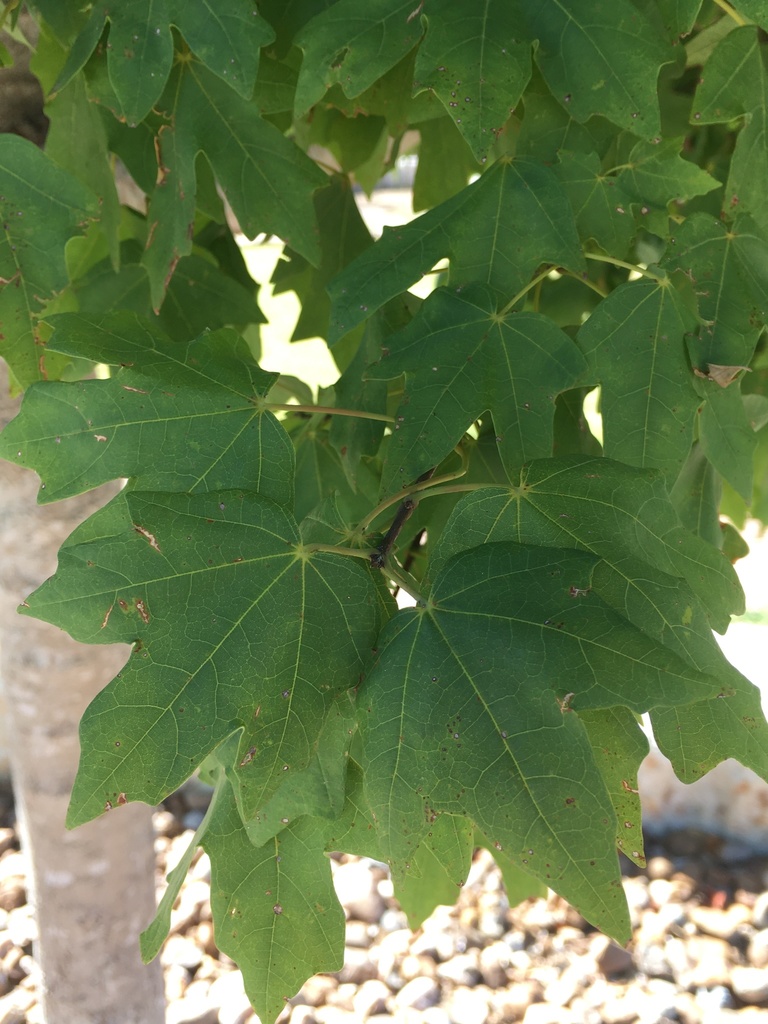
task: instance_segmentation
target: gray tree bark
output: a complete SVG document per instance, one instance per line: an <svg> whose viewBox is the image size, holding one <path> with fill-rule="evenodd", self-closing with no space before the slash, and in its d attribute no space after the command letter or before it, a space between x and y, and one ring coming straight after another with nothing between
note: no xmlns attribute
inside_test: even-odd
<svg viewBox="0 0 768 1024"><path fill-rule="evenodd" d="M30 895L40 931L35 953L43 974L42 1000L46 1024L162 1024L165 1012L160 964L142 965L138 948L138 934L153 916L155 905L154 854L150 807L137 804L122 807L70 833L64 827L66 808L79 757L78 722L87 704L126 661L127 648L79 645L55 627L15 613L17 605L55 569L57 548L75 526L111 496L105 490L47 506L36 506L38 479L33 473L0 461L0 669L8 721L8 745L17 808L26 852L31 863ZM0 428L17 412L18 402L9 399L5 367L0 370Z"/></svg>

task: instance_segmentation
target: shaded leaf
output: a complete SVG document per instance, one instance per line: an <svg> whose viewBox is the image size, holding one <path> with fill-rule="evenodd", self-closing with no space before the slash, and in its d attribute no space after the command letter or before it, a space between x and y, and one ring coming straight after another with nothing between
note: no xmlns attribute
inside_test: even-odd
<svg viewBox="0 0 768 1024"><path fill-rule="evenodd" d="M204 64L247 100L252 94L258 65L260 48L274 39L274 32L249 0L221 0L214 5L210 0L200 0L192 5L182 0L122 0L118 5L95 4L89 20L74 43L56 85L57 90L63 88L89 60L108 22L107 62L109 78L122 118L134 126L144 119L160 98L171 71L174 50L171 29L172 24L180 30L191 48Z"/></svg>
<svg viewBox="0 0 768 1024"><path fill-rule="evenodd" d="M274 295L290 290L295 292L301 304L301 310L291 340L295 341L315 337L325 337L328 333L330 302L326 289L329 282L348 263L371 244L371 236L359 212L350 181L338 174L330 179L329 185L316 193L314 203L319 230L321 257L318 267L312 266L305 258L287 247L275 267L272 277Z"/></svg>
<svg viewBox="0 0 768 1024"><path fill-rule="evenodd" d="M602 302L578 333L577 342L588 361L591 376L602 385L601 406L604 428L604 449L607 456L640 467L659 468L674 480L688 454L692 443L693 417L700 401L686 353L685 335L696 327L696 322L680 295L669 281L638 280L619 286Z"/></svg>
<svg viewBox="0 0 768 1024"><path fill-rule="evenodd" d="M46 107L51 119L45 147L48 157L79 181L94 194L99 204L100 220L108 246L112 262L116 267L119 262L119 248L118 231L120 216L120 208L104 125L98 110L88 99L84 79L80 75ZM74 138L78 140L76 150L71 146Z"/></svg>
<svg viewBox="0 0 768 1024"><path fill-rule="evenodd" d="M36 380L57 376L63 364L48 354L37 321L45 303L68 284L63 242L82 231L88 221L97 219L98 209L95 198L82 184L47 158L34 144L13 134L0 134L0 175L3 181L0 199L0 219L3 229L0 241L0 354L6 361L18 385L24 387Z"/></svg>
<svg viewBox="0 0 768 1024"><path fill-rule="evenodd" d="M702 0L658 0L659 9L665 25L673 37L686 34L690 32L695 22L702 4Z"/></svg>
<svg viewBox="0 0 768 1024"><path fill-rule="evenodd" d="M759 226L764 236L768 228L768 219L762 183L768 176L768 132L766 126L768 115L768 75L764 50L754 26L744 26L731 32L720 41L706 64L706 71L694 97L692 121L704 124L728 122L746 113L744 124L738 135L731 160L723 207L731 215L735 210L748 213Z"/></svg>
<svg viewBox="0 0 768 1024"><path fill-rule="evenodd" d="M314 739L312 756L304 770L291 773L267 802L258 808L255 814L245 821L245 829L251 844L261 846L305 815L336 820L344 811L345 787L351 738L356 728L354 708L348 694L342 694L331 706L325 721ZM234 771L230 771L236 798L240 795L238 781Z"/></svg>
<svg viewBox="0 0 768 1024"><path fill-rule="evenodd" d="M722 489L721 479L706 456L700 443L696 441L679 475L670 491L670 498L684 526L715 547L721 547L720 525L718 511Z"/></svg>
<svg viewBox="0 0 768 1024"><path fill-rule="evenodd" d="M725 633L732 614L741 614L744 607L744 596L733 568L718 550L682 528L668 496L663 477L655 471L642 471L608 460L572 456L534 462L521 471L518 484L503 488L489 488L461 498L434 556L432 573L436 573L455 552L488 542L520 538L523 543L589 550L609 564L618 564L624 559L643 562L666 575L684 580L709 612L711 627ZM685 604L679 609L682 620Z"/></svg>
<svg viewBox="0 0 768 1024"><path fill-rule="evenodd" d="M529 161L500 159L480 179L452 198L403 227L385 228L382 238L337 276L328 289L333 304L329 340L333 344L383 304L413 284L445 256L451 260L450 278L451 284L486 283L509 299L528 282L538 265L547 261L578 272L585 268L569 202L551 169Z"/></svg>
<svg viewBox="0 0 768 1024"><path fill-rule="evenodd" d="M167 886L163 894L152 922L140 934L140 949L143 962L148 963L158 955L170 931L173 906L178 897L196 852L208 829L210 821L219 812L218 804L222 799L227 800L230 796L226 779L220 771L205 814L182 856L166 876ZM232 736L224 745L232 750L233 755L236 748L237 736Z"/></svg>
<svg viewBox="0 0 768 1024"><path fill-rule="evenodd" d="M319 101L331 86L338 83L347 97L355 97L368 88L414 47L421 37L423 29L418 13L411 1L368 0L363 7L355 0L338 0L307 23L293 40L304 52L295 98L295 114L300 117Z"/></svg>
<svg viewBox="0 0 768 1024"><path fill-rule="evenodd" d="M664 268L681 270L691 279L694 289L702 322L696 341L690 345L693 365L705 371L708 363L737 365L749 362L763 324L768 316L768 244L749 217L741 216L730 227L706 213L690 215L676 230L663 261Z"/></svg>
<svg viewBox="0 0 768 1024"><path fill-rule="evenodd" d="M290 441L273 415L259 408L258 398L265 395L278 375L262 371L252 360L246 343L232 330L223 330L186 344L173 343L157 329L127 312L88 317L77 314L60 314L52 345L67 354L120 367L110 379L43 383L29 390L20 413L0 438L0 451L17 464L31 467L42 477L41 501L52 501L88 490L108 480L129 476L138 488L190 492L244 486L288 506L293 499L293 453ZM159 450L168 456L158 460Z"/></svg>
<svg viewBox="0 0 768 1024"><path fill-rule="evenodd" d="M274 41L275 31L260 15L255 3L247 0L198 0L194 4L183 0L168 0L170 20L181 32L193 52L207 67L248 101L252 96L258 68L261 48Z"/></svg>
<svg viewBox="0 0 768 1024"><path fill-rule="evenodd" d="M629 154L628 165L618 174L617 183L629 201L637 205L647 230L665 237L669 234L668 208L672 202L679 203L699 195L703 195L719 187L720 183L708 173L691 161L683 159L680 153L684 143L683 139L669 139L659 143L638 142Z"/></svg>
<svg viewBox="0 0 768 1024"><path fill-rule="evenodd" d="M642 830L641 809L637 777L641 763L649 751L648 741L634 714L625 708L617 707L601 710L582 711L579 716L586 729L596 763L602 775L615 810L618 824L616 839L617 848L641 868L646 862Z"/></svg>
<svg viewBox="0 0 768 1024"><path fill-rule="evenodd" d="M421 123L417 126L420 134L419 157L414 179L412 204L414 212L433 207L453 197L465 187L471 175L481 169L467 144L449 117L438 117Z"/></svg>
<svg viewBox="0 0 768 1024"><path fill-rule="evenodd" d="M123 265L117 274L107 261L100 261L75 287L81 311L87 315L102 314L115 309L129 309L148 320L154 321L175 340L183 340L199 335L206 329L215 330L228 324L263 323L264 317L253 296L256 287L252 279L248 290L228 273L224 273L211 261L195 254L181 259L169 284L164 303L156 316L152 310L148 277L145 268L137 262L141 255L139 247L123 243L121 250Z"/></svg>
<svg viewBox="0 0 768 1024"><path fill-rule="evenodd" d="M369 369L368 377L388 379L405 372L407 385L397 412L394 437L389 446L382 484L385 492L394 492L416 480L426 470L440 463L480 414L490 410L502 460L507 471L529 459L551 455L556 394L576 385L586 372L586 363L571 339L542 314L525 312L501 313L490 289L475 285L459 289L441 288L431 294L408 326L385 340L380 362Z"/></svg>
<svg viewBox="0 0 768 1024"><path fill-rule="evenodd" d="M561 150L559 162L555 170L565 189L573 208L577 226L581 238L585 241L593 239L602 250L620 258L625 257L631 240L635 232L635 226L629 205L629 198L623 190L617 178L603 174L600 158L594 153L580 153Z"/></svg>
<svg viewBox="0 0 768 1024"><path fill-rule="evenodd" d="M558 705L571 685L579 692L572 703L585 707L634 706L694 699L697 692L713 696L718 686L669 655L589 593L594 558L583 553L490 543L455 556L438 574L427 607L398 612L381 635L378 659L360 691L360 714L365 756L366 788L395 876L399 877L428 830L432 811L467 815L485 835L528 871L564 896L604 930L621 939L629 931L626 910L616 889L615 815L581 722Z"/></svg>
<svg viewBox="0 0 768 1024"><path fill-rule="evenodd" d="M368 379L367 367L378 358L382 346L390 335L408 325L421 303L415 296L407 295L404 300L394 298L370 317L365 326L363 336L357 348L354 358L334 386L338 407L354 410L358 409L386 416L387 410L387 384L382 381ZM336 416L332 420L330 434L331 442L340 454L345 470L353 482L357 477L361 456L372 456L378 452L385 426L384 422L356 417Z"/></svg>
<svg viewBox="0 0 768 1024"><path fill-rule="evenodd" d="M429 6L426 11L427 33L418 51L414 74L414 91L428 89L436 94L479 161L485 162L490 148L521 97L531 75L531 41L521 37L521 22L514 4L489 0L468 5L460 0L447 0L433 14Z"/></svg>
<svg viewBox="0 0 768 1024"><path fill-rule="evenodd" d="M448 814L435 814L435 820L431 823L429 832L419 846L411 860L410 870L396 881L395 895L401 907L406 913L410 930L417 931L439 904L453 906L468 876L474 845L474 831L467 819Z"/></svg>
<svg viewBox="0 0 768 1024"><path fill-rule="evenodd" d="M644 15L630 0L578 0L568 3L551 0L542 3L521 5L532 36L538 40L537 63L553 94L576 120L583 123L599 113L621 127L651 141L661 132L656 83L660 66L674 60L674 53L666 42L660 38Z"/></svg>
<svg viewBox="0 0 768 1024"><path fill-rule="evenodd" d="M195 61L187 61L174 69L163 105L171 123L160 131L158 138L159 181L150 199L149 220L150 232L144 262L150 276L153 306L159 307L169 278L179 258L191 251L191 226L194 220L196 186L195 155L203 149L244 231L250 238L263 231L277 234L313 263L320 258L312 204L312 192L327 181L324 173L274 126L260 118L254 108L229 90L221 80Z"/></svg>
<svg viewBox="0 0 768 1024"><path fill-rule="evenodd" d="M756 437L745 410L740 388L737 383L725 388L713 382L703 385L707 398L699 417L699 433L702 449L713 466L747 502L751 501L753 478L753 459L756 447Z"/></svg>
<svg viewBox="0 0 768 1024"><path fill-rule="evenodd" d="M246 994L263 1020L273 1020L308 977L318 972L339 970L343 963L344 941L344 913L334 891L329 861L324 854L324 823L306 817L261 847L256 849L246 835L231 789L226 785L201 843L211 859L211 907L217 946L241 966Z"/></svg>
<svg viewBox="0 0 768 1024"><path fill-rule="evenodd" d="M58 573L29 598L31 613L66 629L84 643L132 642L130 662L90 705L81 724L83 757L73 793L69 819L71 826L95 817L122 792L126 799L156 803L188 777L207 754L235 729L243 728L235 770L243 813L251 817L277 790L289 772L304 770L312 758L314 740L336 695L355 685L380 627L382 606L371 572L357 561L323 553L304 554L295 523L289 512L259 495L231 491L191 495L125 491L75 531L61 549ZM324 641L328 630L335 636L331 650ZM75 603L66 597L74 586L79 596ZM173 628L183 615L184 629Z"/></svg>
<svg viewBox="0 0 768 1024"><path fill-rule="evenodd" d="M123 120L134 126L144 119L161 95L171 69L173 57L173 43L166 0L123 0L117 5L96 4L89 19L74 43L56 85L57 90L63 88L88 61L102 35L105 25L109 23L107 54L109 80Z"/></svg>

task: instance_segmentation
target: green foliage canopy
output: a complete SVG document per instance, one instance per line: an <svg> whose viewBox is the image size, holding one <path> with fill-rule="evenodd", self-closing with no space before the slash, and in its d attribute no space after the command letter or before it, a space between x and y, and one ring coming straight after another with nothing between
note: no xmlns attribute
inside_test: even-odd
<svg viewBox="0 0 768 1024"><path fill-rule="evenodd" d="M458 892L476 845L496 856L513 900L552 887L619 942L630 934L616 850L644 863L636 772L648 745L638 715L648 712L657 741L686 782L733 756L768 779L768 732L757 690L724 659L714 638L744 606L731 561L747 511L768 518L768 369L765 328L768 288L766 5L762 0L487 0L469 5L458 0L261 0L127 0L117 5L35 0L40 32L32 64L47 91L51 128L45 152L14 136L0 137L0 350L25 401L0 439L0 455L41 475L40 501L53 501L125 477L125 489L64 542L56 574L26 600L23 610L61 626L82 642L131 644L127 665L91 704L81 724L82 758L69 815L73 827L129 800L159 801L198 769L215 786L212 805L194 840L210 853L216 941L240 964L255 1009L271 1020L311 973L340 967L345 929L325 854L344 850L386 861L412 926ZM302 303L293 338L324 337L340 372L337 384L315 396L309 381L260 369L256 291L233 235L234 218L248 237L277 235L285 245L272 282ZM418 154L413 220L372 240L356 204L408 151ZM175 869L157 917L142 937L145 957L158 952L189 857ZM586 394L600 388L602 434L583 411Z"/></svg>

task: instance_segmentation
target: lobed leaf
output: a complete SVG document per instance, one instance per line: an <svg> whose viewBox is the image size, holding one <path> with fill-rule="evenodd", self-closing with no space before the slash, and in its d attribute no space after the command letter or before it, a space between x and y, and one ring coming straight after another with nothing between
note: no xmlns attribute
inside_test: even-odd
<svg viewBox="0 0 768 1024"><path fill-rule="evenodd" d="M329 861L325 855L325 823L306 817L258 849L250 842L241 821L231 788L226 785L201 842L211 859L211 905L216 945L240 965L247 996L262 1019L273 1020L307 979L317 972L339 970L343 964L344 940L344 913L334 891Z"/></svg>
<svg viewBox="0 0 768 1024"><path fill-rule="evenodd" d="M455 196L401 228L385 228L382 238L349 265L329 285L332 307L329 343L335 343L378 308L416 282L444 256L451 260L450 281L454 286L482 282L509 299L525 286L540 263L550 262L579 272L585 267L568 199L551 169L528 160L498 160L481 178Z"/></svg>
<svg viewBox="0 0 768 1024"><path fill-rule="evenodd" d="M338 83L347 97L355 97L370 87L416 45L423 31L417 8L408 0L368 0L363 7L354 0L338 0L307 23L294 38L294 43L304 51L295 98L295 114L298 118L307 113L333 84Z"/></svg>
<svg viewBox="0 0 768 1024"><path fill-rule="evenodd" d="M187 345L170 341L161 331L130 313L118 312L95 317L67 313L56 317L52 347L69 355L119 367L110 379L72 382L42 382L28 391L19 414L0 437L0 454L17 464L33 468L42 479L40 501L49 502L83 492L109 480L130 477L134 488L190 492L245 487L286 506L294 501L294 461L292 443L275 417L258 405L278 376L261 370L251 359L247 344L232 329L204 335Z"/></svg>
<svg viewBox="0 0 768 1024"><path fill-rule="evenodd" d="M54 164L32 143L15 135L0 134L0 176L3 182L0 197L0 221L3 227L0 245L0 353L7 363L18 386L25 387L34 381L58 376L63 363L48 353L37 321L46 303L69 284L62 243L82 231L88 222L98 217L96 199L80 182Z"/></svg>
<svg viewBox="0 0 768 1024"><path fill-rule="evenodd" d="M686 698L698 691L712 692L712 682L685 668L671 680L644 639L592 595L576 602L570 589L588 590L594 559L584 553L493 543L458 554L439 574L426 607L398 612L382 633L378 659L359 693L366 789L395 877L402 876L438 813L465 814L490 841L525 870L558 891L599 927L623 941L629 923L618 885L615 851L616 821L612 805L581 722L560 705L573 678L590 680L584 706L613 706L620 679L634 679L618 702L636 703L649 685L662 701L679 685Z"/></svg>
<svg viewBox="0 0 768 1024"><path fill-rule="evenodd" d="M428 7L425 16L427 30L416 57L414 92L426 89L435 92L479 162L485 162L495 139L518 103L531 75L531 42L522 37L519 14L514 4L488 0L469 5L457 0L447 0L433 13Z"/></svg>
<svg viewBox="0 0 768 1024"><path fill-rule="evenodd" d="M192 495L125 491L76 530L61 549L58 572L31 596L25 606L33 615L61 626L82 642L133 644L128 664L88 707L81 726L82 762L74 788L69 820L72 826L94 817L119 798L156 803L179 785L227 735L242 727L235 771L243 815L249 818L272 797L289 773L305 770L313 755L314 743L335 697L356 684L381 625L384 608L370 570L355 561L324 553L304 553L292 515L268 499L248 492L223 492Z"/></svg>
<svg viewBox="0 0 768 1024"><path fill-rule="evenodd" d="M575 120L582 123L595 115L603 115L619 126L650 141L657 137L661 130L656 83L660 67L674 59L674 52L657 33L641 10L629 0L549 0L542 3L523 5L523 16L528 21L530 34L538 40L537 63L552 93Z"/></svg>
<svg viewBox="0 0 768 1024"><path fill-rule="evenodd" d="M384 340L380 361L367 370L369 379L389 379L405 372L406 384L396 415L394 435L387 452L382 483L384 493L396 492L442 461L459 441L466 430L487 410L491 413L502 462L508 473L530 458L551 456L556 395L578 384L587 371L587 363L570 338L545 316L532 312L503 312L489 287L475 285L454 289L440 288L429 296L408 326Z"/></svg>
<svg viewBox="0 0 768 1024"><path fill-rule="evenodd" d="M768 176L768 74L765 55L755 26L744 26L734 30L719 42L706 64L706 74L702 78L694 100L692 121L704 124L728 122L745 114L744 124L737 137L730 164L723 206L730 215L735 210L748 213L758 225L764 237L768 227L768 219L761 182Z"/></svg>
<svg viewBox="0 0 768 1024"><path fill-rule="evenodd" d="M637 280L618 287L599 305L578 333L577 342L588 361L590 375L601 384L601 409L604 426L603 444L606 456L639 467L658 468L674 480L689 453L693 438L693 417L700 401L687 355L685 341L687 334L695 329L696 320L680 295L668 280L653 281Z"/></svg>
<svg viewBox="0 0 768 1024"><path fill-rule="evenodd" d="M276 233L313 264L320 259L311 194L327 181L324 173L273 125L259 117L254 107L230 91L220 78L192 59L176 65L165 95L160 104L170 122L159 131L158 142L159 181L150 199L148 242L144 262L150 277L153 304L158 309L177 260L191 251L191 227L194 221L197 178L194 158L203 150L244 232L251 238L261 232Z"/></svg>
<svg viewBox="0 0 768 1024"><path fill-rule="evenodd" d="M649 743L635 715L625 707L615 707L610 709L582 711L579 716L587 732L596 763L602 775L617 817L618 826L616 838L616 847L641 868L646 862L642 829L640 796L638 788L638 770L649 749Z"/></svg>
<svg viewBox="0 0 768 1024"><path fill-rule="evenodd" d="M743 612L743 594L733 567L721 552L682 528L670 500L662 476L657 472L634 469L608 459L570 456L533 462L521 470L517 486L482 489L461 499L432 558L432 577L458 551L488 542L515 539L523 543L588 550L609 564L620 564L624 558L641 562L663 574L662 585L670 583L663 576L682 579L707 610L710 627L724 633L732 615ZM681 606L678 622L690 617Z"/></svg>

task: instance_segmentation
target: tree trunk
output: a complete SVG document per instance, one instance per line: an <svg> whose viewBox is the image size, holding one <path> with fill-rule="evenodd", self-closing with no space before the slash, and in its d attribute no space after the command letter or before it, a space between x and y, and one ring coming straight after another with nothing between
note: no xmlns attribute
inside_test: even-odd
<svg viewBox="0 0 768 1024"><path fill-rule="evenodd" d="M150 809L144 805L128 805L69 833L64 828L65 813L79 755L78 722L87 704L124 664L127 652L123 647L82 646L58 629L14 612L19 603L55 569L57 548L76 525L110 496L105 490L48 506L36 506L37 476L0 461L0 671L7 708L9 754L22 837L30 863L30 895L40 931L35 953L43 974L42 1002L46 1024L162 1024L165 1015L160 964L142 965L138 949L138 934L151 918L155 908L154 855ZM0 378L0 427L14 415L19 403L9 399L4 366Z"/></svg>

